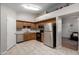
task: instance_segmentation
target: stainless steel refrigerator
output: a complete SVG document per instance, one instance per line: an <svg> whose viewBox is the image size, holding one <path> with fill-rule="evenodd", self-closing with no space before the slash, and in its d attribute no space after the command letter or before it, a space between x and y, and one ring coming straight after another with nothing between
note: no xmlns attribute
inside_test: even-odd
<svg viewBox="0 0 79 59"><path fill-rule="evenodd" d="M45 24L44 27L44 41L43 41L45 45L49 46L50 47L55 48L56 46L56 24L48 23L49 24Z"/></svg>

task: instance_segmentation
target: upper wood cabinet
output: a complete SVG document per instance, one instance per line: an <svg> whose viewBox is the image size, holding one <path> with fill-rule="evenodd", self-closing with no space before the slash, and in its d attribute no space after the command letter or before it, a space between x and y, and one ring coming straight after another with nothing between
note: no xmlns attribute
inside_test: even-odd
<svg viewBox="0 0 79 59"><path fill-rule="evenodd" d="M43 26L48 23L53 23L51 24L56 23L56 19L54 18L55 19L50 19L37 22L36 24L36 28L39 28L39 26Z"/></svg>
<svg viewBox="0 0 79 59"><path fill-rule="evenodd" d="M25 27L30 26L31 26L31 23L28 23L24 22L24 26L27 26Z"/></svg>
<svg viewBox="0 0 79 59"><path fill-rule="evenodd" d="M22 29L23 27L23 22L16 22L16 28L18 29Z"/></svg>
<svg viewBox="0 0 79 59"><path fill-rule="evenodd" d="M34 23L23 21L16 21L16 28L19 29L23 29L24 26L28 28L30 27L30 29L35 29L36 27Z"/></svg>
<svg viewBox="0 0 79 59"><path fill-rule="evenodd" d="M39 24L34 25L36 26L36 29L38 29Z"/></svg>
<svg viewBox="0 0 79 59"><path fill-rule="evenodd" d="M40 27L38 26L43 26L48 23L56 23L56 19L47 19L49 20L40 21L35 23L26 21L17 21L16 23L16 27L19 28L23 28L23 26L26 26L27 28L34 29L38 29Z"/></svg>
<svg viewBox="0 0 79 59"><path fill-rule="evenodd" d="M36 29L36 24L32 23L31 25L31 29Z"/></svg>
<svg viewBox="0 0 79 59"><path fill-rule="evenodd" d="M29 25L30 27L30 29L35 29L36 28L34 23L24 23L24 26L28 27Z"/></svg>

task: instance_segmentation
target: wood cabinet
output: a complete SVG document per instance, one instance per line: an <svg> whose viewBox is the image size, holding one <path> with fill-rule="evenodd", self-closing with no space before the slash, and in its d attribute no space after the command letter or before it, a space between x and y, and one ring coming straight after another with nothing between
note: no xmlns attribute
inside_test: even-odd
<svg viewBox="0 0 79 59"><path fill-rule="evenodd" d="M29 26L31 24L29 23L24 22L24 26Z"/></svg>
<svg viewBox="0 0 79 59"><path fill-rule="evenodd" d="M36 24L32 23L34 24L31 24L31 29L36 29Z"/></svg>
<svg viewBox="0 0 79 59"><path fill-rule="evenodd" d="M38 29L40 25L41 26L42 25L43 26L47 23L56 23L56 19L47 19L49 20L45 20L37 22L33 23L35 22L22 21L18 20L16 22L16 27L19 28L23 28L23 26L30 27L32 29Z"/></svg>
<svg viewBox="0 0 79 59"><path fill-rule="evenodd" d="M16 22L16 28L18 29L22 29L23 27L23 22Z"/></svg>
<svg viewBox="0 0 79 59"><path fill-rule="evenodd" d="M27 33L25 34L24 35L24 41L33 40L37 39L36 38L36 33Z"/></svg>
<svg viewBox="0 0 79 59"><path fill-rule="evenodd" d="M36 28L35 24L31 22L21 21L16 21L16 28L19 29L23 29L23 26L28 27L26 28L30 27L30 29L35 29Z"/></svg>
<svg viewBox="0 0 79 59"><path fill-rule="evenodd" d="M21 22L22 21L17 21L16 23L16 27L19 28L23 29L23 26L27 27L30 26L31 27L32 26L31 23Z"/></svg>
<svg viewBox="0 0 79 59"><path fill-rule="evenodd" d="M48 23L56 23L56 19L54 18L55 19L50 19L37 22L36 23L36 27L38 30L39 26L43 26Z"/></svg>
<svg viewBox="0 0 79 59"><path fill-rule="evenodd" d="M39 24L36 24L36 29L40 28L39 27Z"/></svg>

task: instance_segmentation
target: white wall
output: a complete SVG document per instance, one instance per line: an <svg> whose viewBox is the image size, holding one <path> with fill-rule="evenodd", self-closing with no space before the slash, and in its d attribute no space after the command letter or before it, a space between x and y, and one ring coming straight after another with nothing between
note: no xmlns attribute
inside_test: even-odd
<svg viewBox="0 0 79 59"><path fill-rule="evenodd" d="M46 14L36 18L36 21L45 20L50 18L54 18L55 17L64 15L72 13L79 12L79 4L73 4L67 7L65 7L56 11Z"/></svg>
<svg viewBox="0 0 79 59"><path fill-rule="evenodd" d="M4 8L1 4L1 54L5 52L7 49L7 24L6 15L6 11L5 13L6 8Z"/></svg>
<svg viewBox="0 0 79 59"><path fill-rule="evenodd" d="M72 17L68 18L56 17L56 21L57 29L57 36L56 34L57 38L57 48L63 47L62 46L62 35L66 37L69 37L70 33L71 32L66 32L69 27L67 25L71 23L72 23L74 27L73 27L72 31L78 31L79 33L79 18L77 17L73 18L75 17L70 18ZM78 42L78 53L79 51L79 40ZM63 30L63 34L62 32ZM62 24L63 24L63 25L62 26ZM79 35L78 34L78 36L79 36ZM78 37L78 39L79 39L79 38Z"/></svg>
<svg viewBox="0 0 79 59"><path fill-rule="evenodd" d="M57 26L56 32L57 30L56 34L56 38L57 44L56 43L57 47L58 48L62 47L62 18L60 17L56 17L56 28Z"/></svg>
<svg viewBox="0 0 79 59"><path fill-rule="evenodd" d="M34 22L35 20L35 16L37 15L33 14L29 13L31 14L28 13L17 13L17 20L27 21Z"/></svg>
<svg viewBox="0 0 79 59"><path fill-rule="evenodd" d="M0 55L1 53L1 24L0 26ZM0 5L0 16L1 14L1 3ZM1 15L0 17L0 25L1 23Z"/></svg>
<svg viewBox="0 0 79 59"><path fill-rule="evenodd" d="M63 25L62 30L63 30L62 35L64 37L69 38L73 31L74 32L78 32L78 22L77 18L73 17L69 17L71 18L63 18L63 22L62 27ZM74 25L73 26L71 29L70 24Z"/></svg>
<svg viewBox="0 0 79 59"><path fill-rule="evenodd" d="M79 32L79 16L77 20L78 20L78 34ZM79 51L79 34L78 36L78 53Z"/></svg>
<svg viewBox="0 0 79 59"><path fill-rule="evenodd" d="M16 31L16 15L15 11L12 10L7 7L6 11L7 17L7 51L9 49L16 44L16 33L15 35Z"/></svg>
<svg viewBox="0 0 79 59"><path fill-rule="evenodd" d="M14 45L16 44L16 35L14 34L16 31L16 13L12 10L9 8L5 6L4 7L1 3L1 53L3 54L6 50L10 48Z"/></svg>

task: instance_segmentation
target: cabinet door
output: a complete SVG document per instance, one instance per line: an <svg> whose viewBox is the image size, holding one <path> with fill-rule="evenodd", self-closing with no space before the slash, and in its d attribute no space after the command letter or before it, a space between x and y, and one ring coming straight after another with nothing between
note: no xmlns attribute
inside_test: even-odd
<svg viewBox="0 0 79 59"><path fill-rule="evenodd" d="M24 41L33 40L37 39L36 38L36 34L34 33L28 33L24 34Z"/></svg>
<svg viewBox="0 0 79 59"><path fill-rule="evenodd" d="M31 24L31 28L34 29L36 28L35 24Z"/></svg>
<svg viewBox="0 0 79 59"><path fill-rule="evenodd" d="M16 22L16 28L18 28L22 29L23 27L23 22Z"/></svg>
<svg viewBox="0 0 79 59"><path fill-rule="evenodd" d="M30 38L31 40L35 40L36 38L36 33L30 33Z"/></svg>
<svg viewBox="0 0 79 59"><path fill-rule="evenodd" d="M38 24L36 24L36 29L38 29Z"/></svg>
<svg viewBox="0 0 79 59"><path fill-rule="evenodd" d="M24 36L24 41L27 41L28 39L28 34L25 33Z"/></svg>
<svg viewBox="0 0 79 59"><path fill-rule="evenodd" d="M24 26L30 26L30 23L28 23L24 22Z"/></svg>
<svg viewBox="0 0 79 59"><path fill-rule="evenodd" d="M29 23L25 22L24 25L25 26L28 28L29 26L31 29L31 23Z"/></svg>
<svg viewBox="0 0 79 59"><path fill-rule="evenodd" d="M29 33L28 36L28 40L35 40L36 35L34 34L36 33Z"/></svg>
<svg viewBox="0 0 79 59"><path fill-rule="evenodd" d="M32 40L31 33L28 33L27 35L27 39L30 40Z"/></svg>

